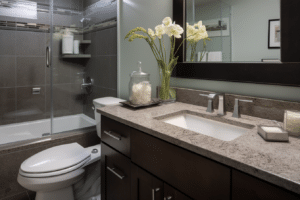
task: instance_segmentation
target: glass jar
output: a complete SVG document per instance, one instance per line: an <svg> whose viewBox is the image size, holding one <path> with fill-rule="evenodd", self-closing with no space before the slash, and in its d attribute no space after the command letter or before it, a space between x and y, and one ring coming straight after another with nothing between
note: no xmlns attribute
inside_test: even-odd
<svg viewBox="0 0 300 200"><path fill-rule="evenodd" d="M138 65L139 71L135 71L130 74L131 79L129 85L129 101L133 104L138 105L142 105L151 103L151 89L150 78L150 74L142 72L142 63L138 61Z"/></svg>

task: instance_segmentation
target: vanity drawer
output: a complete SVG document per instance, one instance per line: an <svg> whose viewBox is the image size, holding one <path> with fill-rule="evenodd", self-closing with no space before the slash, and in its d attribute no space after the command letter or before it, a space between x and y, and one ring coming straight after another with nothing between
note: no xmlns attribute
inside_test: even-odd
<svg viewBox="0 0 300 200"><path fill-rule="evenodd" d="M174 187L186 194L195 199L210 199L221 200L230 199L230 168L176 146L134 129L132 129L131 134L131 160L135 163Z"/></svg>
<svg viewBox="0 0 300 200"><path fill-rule="evenodd" d="M105 143L127 156L130 157L130 133L131 129L130 127L118 122L104 116L101 116L101 141Z"/></svg>

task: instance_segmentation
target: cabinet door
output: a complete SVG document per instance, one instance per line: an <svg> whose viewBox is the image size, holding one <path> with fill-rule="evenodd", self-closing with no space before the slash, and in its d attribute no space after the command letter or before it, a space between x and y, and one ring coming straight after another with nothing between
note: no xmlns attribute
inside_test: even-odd
<svg viewBox="0 0 300 200"><path fill-rule="evenodd" d="M130 160L126 157L118 152L109 147L103 143L101 145L101 154L102 152L101 159L101 194L103 200L130 200L130 185L131 179Z"/></svg>
<svg viewBox="0 0 300 200"><path fill-rule="evenodd" d="M134 129L131 129L131 160L139 166L153 174L184 193L194 199L230 200L230 168L206 158L154 137Z"/></svg>
<svg viewBox="0 0 300 200"><path fill-rule="evenodd" d="M133 164L131 166L131 199L134 200L163 200L163 193L164 191L163 186L163 182L156 178L152 175Z"/></svg>
<svg viewBox="0 0 300 200"><path fill-rule="evenodd" d="M300 200L300 196L292 193L283 189L253 177L243 173L236 170L232 170L232 200L287 200Z"/></svg>
<svg viewBox="0 0 300 200"><path fill-rule="evenodd" d="M172 187L165 183L164 184L164 200L193 200Z"/></svg>

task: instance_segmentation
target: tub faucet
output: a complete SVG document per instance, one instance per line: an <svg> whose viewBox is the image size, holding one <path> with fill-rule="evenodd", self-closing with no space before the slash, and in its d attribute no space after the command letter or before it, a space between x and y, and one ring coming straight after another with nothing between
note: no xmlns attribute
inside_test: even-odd
<svg viewBox="0 0 300 200"><path fill-rule="evenodd" d="M92 79L89 77L87 77L87 82L84 78L83 81L83 83L81 85L81 89L93 86L94 82L94 79Z"/></svg>
<svg viewBox="0 0 300 200"><path fill-rule="evenodd" d="M208 106L206 111L210 113L213 113L214 111L213 105L213 101L217 95L218 97L219 95L219 100L218 115L225 115L225 111L224 107L225 103L224 100L225 102L225 94L223 93L213 93L211 94L200 94L200 96L203 96L208 97Z"/></svg>

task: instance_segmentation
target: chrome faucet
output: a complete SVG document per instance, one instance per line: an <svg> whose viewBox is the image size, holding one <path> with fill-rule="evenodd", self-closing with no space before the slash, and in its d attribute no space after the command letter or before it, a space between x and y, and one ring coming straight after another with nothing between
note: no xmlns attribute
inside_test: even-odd
<svg viewBox="0 0 300 200"><path fill-rule="evenodd" d="M213 101L217 95L218 97L219 95L219 100L218 115L225 115L225 111L224 107L225 103L224 101L225 101L224 95L226 94L223 93L214 93L210 94L200 94L200 96L203 96L208 97L208 106L206 111L210 113L213 113L214 111L213 105Z"/></svg>
<svg viewBox="0 0 300 200"><path fill-rule="evenodd" d="M253 100L247 100L239 99L235 99L234 111L232 117L239 118L241 117L239 110L239 101L244 102L254 103L253 102Z"/></svg>

